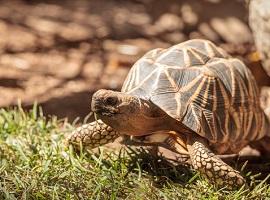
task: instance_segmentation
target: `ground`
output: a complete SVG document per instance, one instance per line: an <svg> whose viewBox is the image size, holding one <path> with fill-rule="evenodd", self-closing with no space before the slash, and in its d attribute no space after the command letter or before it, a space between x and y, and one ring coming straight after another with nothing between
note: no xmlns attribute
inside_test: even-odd
<svg viewBox="0 0 270 200"><path fill-rule="evenodd" d="M257 171L250 172L247 168L243 166L243 162L234 161L232 165L243 169L242 173L248 180L247 187L232 191L225 190L226 188L218 189L209 184L195 172L191 170L185 163L179 163L175 164L170 160L159 157L154 157L144 150L136 150L123 148L119 151L108 151L102 147L97 152L91 151L74 153L72 149L65 146L64 139L64 135L72 130L72 125L62 120L56 120L56 118L47 119L39 112L36 106L28 113L24 112L20 107L14 110L0 110L0 199L30 199L109 199L113 200L124 199L138 200L159 199L225 199L229 200L234 199L270 199L270 186L266 183L266 179L262 180L258 180L257 172L262 172L268 168L270 164L257 165Z"/></svg>
<svg viewBox="0 0 270 200"><path fill-rule="evenodd" d="M260 63L256 57L252 35L247 23L248 13L244 1L229 0L225 1L208 1L204 0L178 1L174 0L169 3L165 0L157 1L150 0L144 1L116 1L110 0L90 1L79 0L75 1L40 1L32 0L24 1L11 0L1 1L0 14L0 85L1 92L0 107L6 107L18 104L18 97L22 102L23 106L30 108L36 100L43 106L45 115L56 115L61 118L66 117L71 121L78 117L82 120L89 112L91 94L99 88L107 88L119 90L128 71L132 64L147 51L159 47L166 47L193 38L204 38L209 39L225 48L229 53L242 59L251 69L260 85L269 85L270 80L262 69Z"/></svg>
<svg viewBox="0 0 270 200"><path fill-rule="evenodd" d="M263 69L255 48L251 32L248 25L248 11L244 0L161 0L157 1L151 0L101 0L97 1L75 0L20 0L0 1L0 88L1 92L0 107L5 108L17 106L19 100L25 109L30 110L36 101L42 107L45 117L56 116L60 119L65 118L69 123L82 122L90 111L91 94L101 88L120 90L127 73L136 60L149 50L159 47L165 48L188 39L197 38L209 39L222 47L231 54L243 60L252 71L262 91L262 106L265 108L269 106L270 89L269 91L270 80ZM15 153L14 163L0 172L7 178L1 179L2 188L5 194L23 195L23 188L32 191L33 185L20 185L22 179L39 181L38 177L47 176L48 167L65 165L59 168L64 174L53 172L38 187L43 195L51 191L60 191L64 186L56 188L48 185L52 177L66 176L64 166L68 165L67 173L73 173L73 182L77 179L86 184L83 179L85 175L89 176L89 180L99 182L104 179L107 185L90 189L86 186L77 188L83 191L89 190L92 195L103 194L106 190L111 191L110 175L116 178L118 173L126 172L130 169L122 169L122 154L115 154L112 160L101 160L108 163L110 167L99 165L98 159L91 157L77 157L71 162L71 158L64 160L58 151L55 157L49 157L44 160L34 151L25 157L27 161L33 157L34 164L29 162L25 170L20 171L25 163L20 161L16 162L25 152L9 144L6 136L2 136L0 149L6 157L11 154ZM161 180L169 178L169 185L159 190L152 181L157 176L145 175L146 171L136 162L135 172L127 179L121 176L116 185L118 192L123 186L126 198L134 192L142 192L145 187L151 196L157 192L160 198L166 198L166 191L170 195L180 195L189 194L193 198L207 198L208 188L213 198L222 197L223 193L210 188L201 182L191 184L191 190L194 194L188 193L188 189L174 186L176 176L176 182L180 180L186 183L192 177L189 173L184 181L180 178L183 174L161 175ZM73 128L66 129L63 123L54 126L53 130L44 125L45 121L34 118L29 128L24 118L25 127L18 129L17 125L5 133L17 132L9 137L16 137L19 144L36 146L33 140L45 140L38 148L46 154L52 153L56 147L47 147L57 132L61 137ZM257 157L250 160L246 173L252 168L252 173L262 172L262 180L268 173L268 167L269 159ZM99 174L96 179L87 174L83 167L77 176L71 169L82 167L80 162L99 167L95 168ZM16 122L16 116L8 120L4 118L15 111L2 110L2 128ZM50 133L32 138L24 133L28 131L36 131L40 125L45 126L43 131ZM269 187L262 184L252 191L245 192L246 196L256 194L262 189L269 198ZM128 181L135 181L139 189L124 187ZM18 180L10 186L4 185L14 179ZM230 193L228 197L236 197L231 195L240 195L240 193ZM119 145L109 145L109 147L119 149ZM199 194L195 194L197 185L199 183ZM62 142L57 140L57 144L64 148ZM30 169L35 166L33 177ZM13 168L20 170L10 174ZM245 160L241 158L240 168ZM69 179L63 178L63 184ZM20 140L27 135L27 140ZM176 169L170 168L174 173ZM94 120L90 117L88 121Z"/></svg>

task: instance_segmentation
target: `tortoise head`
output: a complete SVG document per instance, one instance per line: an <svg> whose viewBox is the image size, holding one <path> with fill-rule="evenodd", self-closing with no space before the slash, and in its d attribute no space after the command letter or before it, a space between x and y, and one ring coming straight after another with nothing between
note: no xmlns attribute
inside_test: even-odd
<svg viewBox="0 0 270 200"><path fill-rule="evenodd" d="M162 110L160 108L149 101L125 93L102 89L94 94L92 98L91 108L94 113L105 123L112 127L116 130L124 134L133 135L141 135L148 134L153 131L163 129L161 126L164 126L165 122L161 119L165 119L168 115Z"/></svg>

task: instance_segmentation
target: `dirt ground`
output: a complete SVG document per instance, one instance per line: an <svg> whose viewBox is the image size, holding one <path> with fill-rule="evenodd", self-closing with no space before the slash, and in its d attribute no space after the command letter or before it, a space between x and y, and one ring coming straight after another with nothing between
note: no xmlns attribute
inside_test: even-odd
<svg viewBox="0 0 270 200"><path fill-rule="evenodd" d="M248 25L248 10L244 0L142 0L44 0L0 0L0 107L10 107L18 105L18 98L26 109L31 108L36 100L41 106L46 115L55 115L61 118L67 118L71 122L78 118L82 121L90 112L91 95L97 90L101 88L120 90L127 73L136 60L149 50L159 47L165 48L192 38L203 38L208 39L223 47L228 52L244 61L253 73L262 91L262 107L270 107L270 88L270 79L262 67L255 48L251 31ZM254 159L255 167L251 164L251 168L267 174L269 170L258 164L267 160L260 158ZM175 159L176 155L164 151L167 157ZM112 149L121 147L117 144L109 144L108 147ZM257 154L249 149L244 154L253 155Z"/></svg>
<svg viewBox="0 0 270 200"><path fill-rule="evenodd" d="M20 98L24 107L30 108L36 100L43 108L45 115L56 115L61 118L66 116L71 121L78 117L82 120L89 112L91 94L99 88L107 88L119 90L128 71L134 62L148 50L158 47L166 47L193 38L207 38L220 45L233 55L238 57L248 64L255 76L260 86L270 86L270 80L261 67L260 62L256 56L252 35L247 23L248 11L244 1L230 0L173 0L169 1L163 0L156 1L152 0L104 0L94 1L78 0L74 1L70 0L47 0L43 1L31 0L10 0L1 2L0 11L0 107L16 106Z"/></svg>

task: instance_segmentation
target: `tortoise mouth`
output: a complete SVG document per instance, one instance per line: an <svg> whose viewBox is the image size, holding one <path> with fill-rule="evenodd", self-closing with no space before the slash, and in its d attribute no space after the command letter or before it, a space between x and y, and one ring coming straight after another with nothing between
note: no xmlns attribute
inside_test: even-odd
<svg viewBox="0 0 270 200"><path fill-rule="evenodd" d="M105 104L101 101L94 100L96 101L92 101L91 108L92 111L98 115L105 116L112 116L118 113L119 113L118 109L112 106L104 105Z"/></svg>
<svg viewBox="0 0 270 200"><path fill-rule="evenodd" d="M99 116L103 116L110 117L114 116L118 114L120 114L117 109L111 108L107 108L101 107L103 108L97 108L93 109L93 112L97 114Z"/></svg>

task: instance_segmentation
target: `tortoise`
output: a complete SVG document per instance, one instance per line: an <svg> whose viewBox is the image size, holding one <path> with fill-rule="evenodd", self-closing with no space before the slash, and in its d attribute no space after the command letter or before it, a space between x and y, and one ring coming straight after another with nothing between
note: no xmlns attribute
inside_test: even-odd
<svg viewBox="0 0 270 200"><path fill-rule="evenodd" d="M193 39L173 46L167 49L158 48L150 51L137 61L130 70L124 83L121 92L103 89L97 91L92 97L91 109L98 117L97 121L83 125L75 130L68 138L69 143L78 148L80 144L88 148L94 148L113 141L121 135L143 137L142 144L152 144L166 147L181 154L188 154L194 169L199 171L211 182L220 187L226 186L231 187L244 185L245 180L239 172L222 161L218 155L223 154L237 153L245 146L249 144L256 147L265 152L270 150L268 146L269 136L269 122L266 115L259 105L258 90L255 80L249 69L239 59L233 58L210 41L201 39Z"/></svg>
<svg viewBox="0 0 270 200"><path fill-rule="evenodd" d="M262 61L262 64L265 70L270 77L270 1L268 0L250 0L249 5L249 24L252 30L256 46Z"/></svg>

